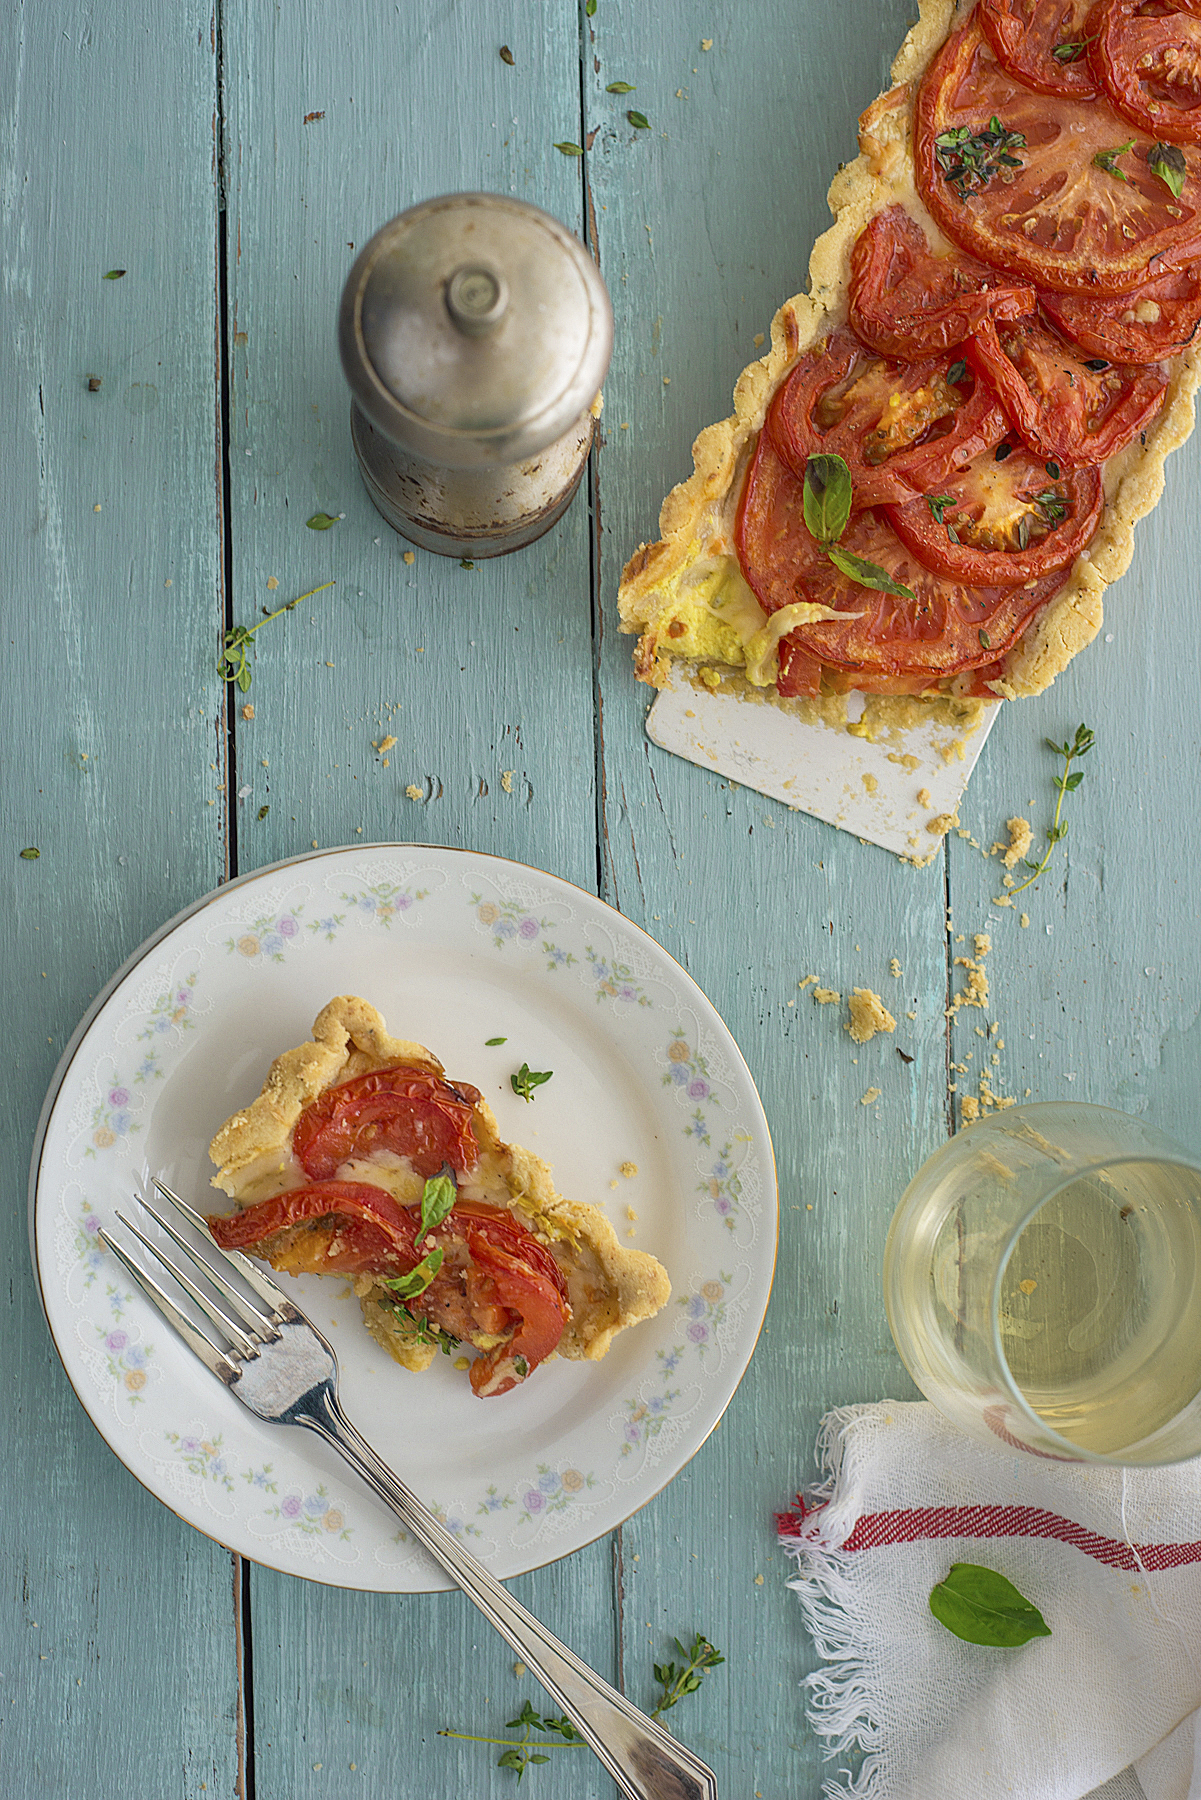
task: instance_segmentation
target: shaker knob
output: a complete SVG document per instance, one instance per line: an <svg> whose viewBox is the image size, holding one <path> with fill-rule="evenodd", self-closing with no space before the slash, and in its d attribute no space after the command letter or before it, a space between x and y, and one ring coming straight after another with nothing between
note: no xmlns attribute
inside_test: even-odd
<svg viewBox="0 0 1201 1800"><path fill-rule="evenodd" d="M502 274L486 266L466 266L456 270L447 284L446 301L447 308L457 328L469 336L481 336L495 328L505 314L509 300L508 287Z"/></svg>

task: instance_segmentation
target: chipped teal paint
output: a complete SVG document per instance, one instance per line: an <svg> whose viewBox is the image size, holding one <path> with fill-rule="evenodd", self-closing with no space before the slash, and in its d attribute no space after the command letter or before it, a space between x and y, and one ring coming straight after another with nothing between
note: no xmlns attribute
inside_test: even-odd
<svg viewBox="0 0 1201 1800"><path fill-rule="evenodd" d="M226 873L241 868L359 837L471 845L595 886L681 959L727 1017L759 1082L776 1137L783 1211L776 1288L760 1350L726 1420L686 1473L613 1537L512 1585L549 1624L644 1704L670 1637L701 1628L728 1658L679 1719L730 1795L817 1796L821 1775L796 1686L811 1662L769 1517L808 1476L816 1420L828 1405L908 1389L892 1353L878 1293L884 1228L904 1179L947 1130L947 1062L997 1056L1001 1091L1109 1100L1197 1142L1201 990L1196 958L1198 667L1196 448L1179 453L1098 641L1048 694L1003 716L974 777L963 818L984 845L1019 811L1042 832L1053 798L1043 741L1088 720L1099 732L1063 855L1024 901L1032 923L991 908L997 868L953 836L941 868L921 872L650 749L612 599L622 558L645 537L699 427L728 412L730 390L826 221L825 186L907 25L909 0L849 0L837 7L602 0L590 21L569 0L535 0L494 17L457 0L421 7L363 0L273 8L221 0L223 215L213 181L218 75L212 9L129 0L106 13L72 0L53 9L11 5L3 29L4 387L13 400L1 518L6 613L5 1016L21 1030L2 1100L8 1414L0 1616L10 1717L0 1743L0 1791L19 1800L71 1792L235 1795L239 1790L239 1628L229 1557L139 1490L89 1427L62 1378L26 1275L22 1166L40 1100L66 1036L96 989L148 932ZM404 549L370 509L352 462L331 324L354 244L411 201L463 187L520 193L582 229L585 183L618 323L590 516L586 499L527 553L467 570ZM363 1793L512 1795L483 1748L436 1738L439 1724L486 1731L539 1693L461 1599L341 1592L251 1571L257 1800ZM229 543L233 621L258 617L272 576L291 593L335 577L338 586L264 632L229 745L216 665ZM630 1458L669 1415L692 1358L720 1354L721 1270L678 1305L680 1355L627 1408ZM984 929L1001 1050L974 1036L975 1014L944 1020L954 935ZM854 1050L837 1015L796 988L808 974L885 994L899 1033ZM339 1536L331 1464L305 1490L274 1493L269 1468L223 1472L259 1482L275 1528ZM680 1126L708 1132L711 1158L690 1204L738 1209L737 1156L706 1096L682 1096ZM226 232L229 508L214 483L216 242ZM156 1359L125 1331L118 1290L100 1353L129 1416ZM587 1471L539 1468L511 1506L587 1504ZM556 1765L555 1800L612 1794L589 1758ZM288 956L278 920L249 921L230 954ZM382 955L406 928L400 895L375 894ZM635 134L607 83L632 80L653 129ZM553 955L554 921L541 921L503 955ZM131 1057L118 1073L145 1108L156 1085ZM622 972L605 969L584 992L621 1006ZM704 1083L664 1027L664 1069ZM77 1218L84 1276L96 1245L85 1194ZM223 1478L218 1446L171 1450ZM303 530L315 510L346 514L327 534ZM583 164L550 148L596 134Z"/></svg>

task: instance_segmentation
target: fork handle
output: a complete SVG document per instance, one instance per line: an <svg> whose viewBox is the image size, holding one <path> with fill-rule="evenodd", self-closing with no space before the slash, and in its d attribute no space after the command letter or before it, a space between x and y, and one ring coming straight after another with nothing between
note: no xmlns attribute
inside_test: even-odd
<svg viewBox="0 0 1201 1800"><path fill-rule="evenodd" d="M602 1762L628 1800L717 1800L717 1781L711 1769L595 1673L512 1596L444 1527L381 1459L344 1414L335 1391L324 1386L307 1395L305 1409L292 1414L295 1423L306 1425L337 1450L440 1564L530 1668Z"/></svg>

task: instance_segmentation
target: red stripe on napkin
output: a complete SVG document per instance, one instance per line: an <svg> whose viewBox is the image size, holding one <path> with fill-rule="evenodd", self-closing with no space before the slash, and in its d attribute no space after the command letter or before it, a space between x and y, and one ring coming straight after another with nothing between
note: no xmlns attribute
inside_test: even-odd
<svg viewBox="0 0 1201 1800"><path fill-rule="evenodd" d="M1056 1540L1072 1546L1107 1566L1129 1571L1161 1571L1201 1561L1201 1542L1135 1545L1105 1537L1061 1516L1030 1506L974 1505L888 1511L861 1516L844 1544L834 1547L845 1553L931 1539L1022 1537ZM813 1518L820 1508L806 1509L802 1504L801 1512L777 1515L777 1527L782 1537L797 1539L806 1518ZM803 1539L796 1547L806 1547Z"/></svg>

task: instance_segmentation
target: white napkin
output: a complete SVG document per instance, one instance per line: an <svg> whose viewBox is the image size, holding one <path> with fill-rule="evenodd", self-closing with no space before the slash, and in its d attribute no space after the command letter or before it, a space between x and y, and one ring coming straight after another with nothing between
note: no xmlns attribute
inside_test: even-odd
<svg viewBox="0 0 1201 1800"><path fill-rule="evenodd" d="M875 1800L1077 1800L1107 1782L1104 1800L1201 1800L1201 1482L1201 1461L1157 1470L1100 1469L974 1443L925 1403L882 1402L833 1411L823 1421L817 1452L826 1478L821 1490L779 1520L781 1540L798 1558L798 1590L806 1622L827 1665L807 1679L809 1723L842 1767L824 1793ZM928 1595L956 1561L988 1565L1006 1576L1042 1613L1053 1633L1015 1650L973 1646L954 1637L930 1614Z"/></svg>

